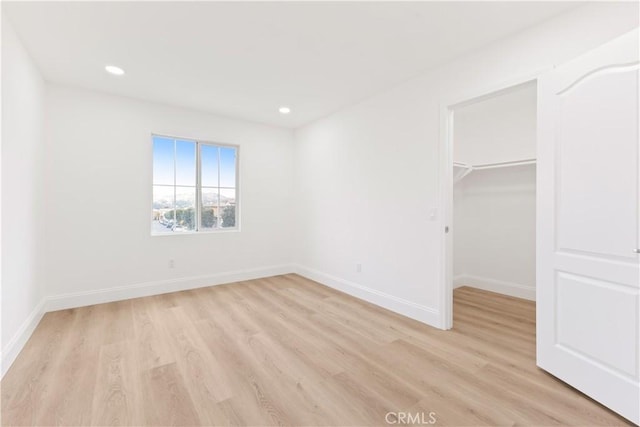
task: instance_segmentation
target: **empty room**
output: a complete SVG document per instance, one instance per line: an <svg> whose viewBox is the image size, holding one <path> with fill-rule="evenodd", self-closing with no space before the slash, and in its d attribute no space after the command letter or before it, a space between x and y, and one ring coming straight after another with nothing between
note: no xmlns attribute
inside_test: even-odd
<svg viewBox="0 0 640 427"><path fill-rule="evenodd" d="M640 1L521 1L237 1L1 1L0 300L0 426L403 426L634 426L640 422Z"/></svg>

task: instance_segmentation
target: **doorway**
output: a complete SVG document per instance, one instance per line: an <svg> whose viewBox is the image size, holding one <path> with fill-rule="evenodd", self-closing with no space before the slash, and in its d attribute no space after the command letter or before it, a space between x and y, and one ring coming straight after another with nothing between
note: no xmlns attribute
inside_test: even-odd
<svg viewBox="0 0 640 427"><path fill-rule="evenodd" d="M536 338L522 355L536 354L531 360L539 367L637 424L640 417L637 404L640 394L638 362L640 335L638 326L639 306L638 285L640 281L638 203L640 199L638 127L638 30L636 29L540 74L535 77L537 97L536 192L537 213L536 222ZM453 299L454 237L445 228L454 223L453 190L454 121L456 108L491 97L513 86L506 86L443 104L441 108L441 199L442 219L440 303L442 330L453 327Z"/></svg>
<svg viewBox="0 0 640 427"><path fill-rule="evenodd" d="M529 80L448 105L445 112L446 126L445 144L449 179L444 190L447 209L447 228L445 236L445 280L443 329L454 327L456 308L466 304L491 306L494 311L502 304L509 304L531 313L531 317L535 323L536 267L536 137L537 80Z"/></svg>

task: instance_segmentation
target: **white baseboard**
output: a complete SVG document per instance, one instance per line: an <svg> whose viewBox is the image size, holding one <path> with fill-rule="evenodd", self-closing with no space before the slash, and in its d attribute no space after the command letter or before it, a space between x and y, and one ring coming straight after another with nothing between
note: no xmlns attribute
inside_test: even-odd
<svg viewBox="0 0 640 427"><path fill-rule="evenodd" d="M345 293L405 316L419 321L435 327L440 328L441 319L438 310L401 298L337 277L300 265L295 265L295 272L304 277Z"/></svg>
<svg viewBox="0 0 640 427"><path fill-rule="evenodd" d="M51 296L47 298L46 312L117 301L186 290L255 279L291 273L293 272L293 265L283 265L241 270L208 275L194 276L165 280L145 282L136 284Z"/></svg>
<svg viewBox="0 0 640 427"><path fill-rule="evenodd" d="M2 378L13 363L46 312L104 303L198 288L280 275L293 272L293 265L282 265L235 271L209 275L196 276L167 280L147 282L130 285L80 292L45 297L32 312L2 351L0 355L0 371Z"/></svg>
<svg viewBox="0 0 640 427"><path fill-rule="evenodd" d="M42 299L25 320L18 330L2 350L0 357L0 378L3 377L15 360L29 339L45 313L45 305L46 299Z"/></svg>
<svg viewBox="0 0 640 427"><path fill-rule="evenodd" d="M466 276L464 275L458 275L453 277L453 287L454 289L465 285Z"/></svg>
<svg viewBox="0 0 640 427"><path fill-rule="evenodd" d="M536 291L535 287L509 282L471 275L459 275L454 278L454 288L457 288L461 286L467 286L520 298L535 301L536 297Z"/></svg>

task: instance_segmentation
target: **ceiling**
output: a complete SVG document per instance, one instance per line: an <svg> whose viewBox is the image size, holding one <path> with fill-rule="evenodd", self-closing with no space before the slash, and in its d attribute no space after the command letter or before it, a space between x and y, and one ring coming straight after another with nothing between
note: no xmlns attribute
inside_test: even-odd
<svg viewBox="0 0 640 427"><path fill-rule="evenodd" d="M578 5L570 2L207 2L3 2L2 6L21 39L48 81L180 106L269 124L294 128L320 118L469 51L538 23ZM127 72L122 78L109 75L103 70L106 64L115 64ZM280 115L277 107L291 106L292 114Z"/></svg>

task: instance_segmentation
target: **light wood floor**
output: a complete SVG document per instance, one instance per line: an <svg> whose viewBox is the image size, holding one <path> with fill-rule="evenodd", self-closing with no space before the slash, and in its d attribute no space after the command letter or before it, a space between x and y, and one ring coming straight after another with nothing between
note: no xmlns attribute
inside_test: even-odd
<svg viewBox="0 0 640 427"><path fill-rule="evenodd" d="M453 331L440 331L345 295L295 275L291 275L48 313L2 382L2 425L377 425L384 425L387 412L407 412L428 422L433 411L438 425L623 425L622 419L535 367L535 311L533 303L469 288L455 290L455 323Z"/></svg>

